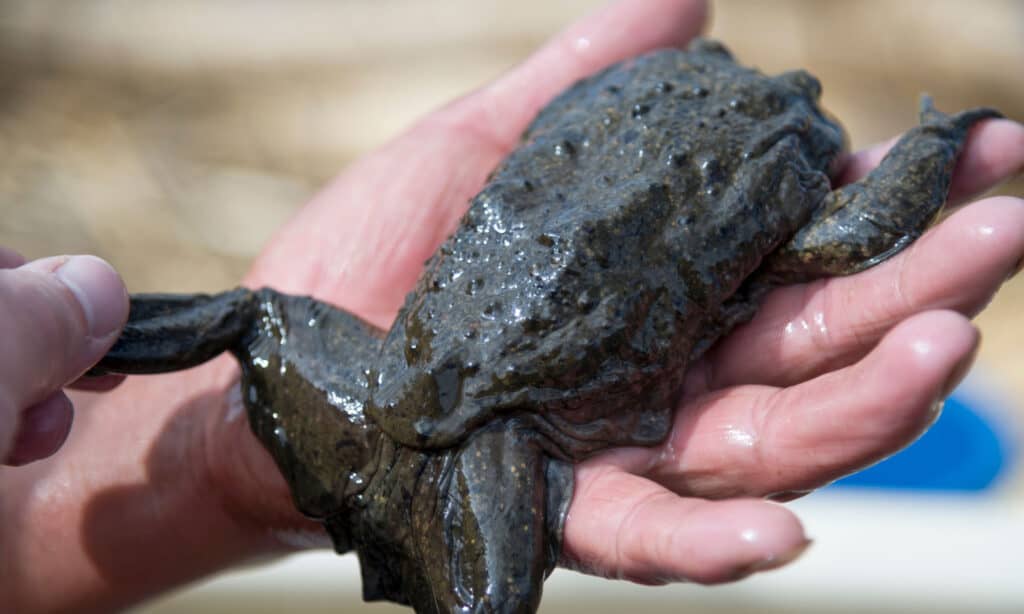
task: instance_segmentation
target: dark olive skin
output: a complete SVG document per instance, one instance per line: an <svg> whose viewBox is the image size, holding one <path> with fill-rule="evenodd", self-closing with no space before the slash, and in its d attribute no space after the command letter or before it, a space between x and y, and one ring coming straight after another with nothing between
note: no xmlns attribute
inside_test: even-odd
<svg viewBox="0 0 1024 614"><path fill-rule="evenodd" d="M151 373L187 368L230 350L243 366L242 390L252 429L276 460L302 512L325 523L339 552L358 551L366 597L413 605L418 612L533 612L539 604L543 580L559 559L562 526L573 493L573 464L611 446L658 444L669 432L688 364L736 325L752 317L763 294L775 286L864 270L899 251L925 232L946 199L955 160L973 123L999 114L986 108L945 116L923 99L920 126L909 131L869 177L833 192L829 174L844 146L843 131L818 106L820 84L803 70L770 77L737 65L722 45L701 39L686 51L662 50L613 67L578 83L548 105L527 130L522 144L495 171L453 234L433 256L394 324L386 333L312 298L241 289L213 296L135 295L126 332L94 372Z"/></svg>

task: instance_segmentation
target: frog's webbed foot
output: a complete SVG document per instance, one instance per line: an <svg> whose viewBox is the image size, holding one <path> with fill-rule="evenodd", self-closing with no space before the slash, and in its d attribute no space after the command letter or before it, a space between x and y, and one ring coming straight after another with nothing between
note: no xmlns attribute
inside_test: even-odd
<svg viewBox="0 0 1024 614"><path fill-rule="evenodd" d="M87 375L96 376L110 373L131 374L153 374L186 369L205 362L238 345L243 335L250 330L255 318L257 303L255 292L240 287L235 290L215 295L193 294L136 294L131 296L129 317L123 332L109 352Z"/></svg>
<svg viewBox="0 0 1024 614"><path fill-rule="evenodd" d="M364 495L376 509L366 509L353 531L362 567L365 600L385 598L408 604L420 613L475 612L527 613L538 608L543 580L557 563L563 521L572 493L573 467L568 463L549 458L515 426L497 425L472 435L458 451L419 451L399 446L397 456L414 455L421 460L406 463L407 471L399 467L400 461L391 464L391 484L381 490L370 488ZM402 477L407 473L416 475L412 487Z"/></svg>
<svg viewBox="0 0 1024 614"><path fill-rule="evenodd" d="M821 277L851 274L871 267L899 252L922 234L936 217L947 197L955 163L971 126L984 119L1002 116L999 112L986 108L973 109L950 116L935 109L929 96L924 96L921 103L920 124L903 136L875 169L862 179L831 192L809 223L766 261L763 270L773 284L795 283Z"/></svg>

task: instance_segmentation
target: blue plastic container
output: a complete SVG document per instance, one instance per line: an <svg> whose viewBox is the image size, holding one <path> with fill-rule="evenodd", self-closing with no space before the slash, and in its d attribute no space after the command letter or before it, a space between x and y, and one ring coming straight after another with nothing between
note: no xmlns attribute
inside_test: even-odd
<svg viewBox="0 0 1024 614"><path fill-rule="evenodd" d="M947 401L938 420L918 441L899 453L869 468L836 482L832 488L851 487L970 493L981 493L992 488L1013 464L1016 452L1008 421L996 408L983 406L979 396L957 389Z"/></svg>

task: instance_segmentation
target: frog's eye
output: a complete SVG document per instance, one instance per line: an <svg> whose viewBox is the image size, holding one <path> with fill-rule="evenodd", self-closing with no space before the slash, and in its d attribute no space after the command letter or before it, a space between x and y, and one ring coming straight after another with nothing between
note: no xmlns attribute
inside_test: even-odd
<svg viewBox="0 0 1024 614"><path fill-rule="evenodd" d="M777 81L788 86L790 88L810 99L816 101L820 98L822 88L819 80L809 73L803 70L792 70L781 74L776 77Z"/></svg>
<svg viewBox="0 0 1024 614"><path fill-rule="evenodd" d="M784 92L778 88L753 88L743 96L736 96L737 104L733 107L746 115L759 119L766 119L782 113L786 107L786 97Z"/></svg>
<svg viewBox="0 0 1024 614"><path fill-rule="evenodd" d="M692 53L712 55L716 55L725 59L730 60L734 59L731 53L720 41L699 37L691 41L688 50Z"/></svg>

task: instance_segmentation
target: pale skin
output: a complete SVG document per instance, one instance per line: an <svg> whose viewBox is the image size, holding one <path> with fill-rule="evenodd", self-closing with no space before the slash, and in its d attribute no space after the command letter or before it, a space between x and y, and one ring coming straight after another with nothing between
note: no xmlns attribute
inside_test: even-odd
<svg viewBox="0 0 1024 614"><path fill-rule="evenodd" d="M688 391L669 440L658 449L616 449L577 466L575 497L565 526L564 563L593 573L651 583L681 580L716 584L789 562L805 549L808 539L793 512L767 498L789 499L901 449L934 420L937 403L959 380L973 359L980 337L970 321L1024 259L1024 200L997 196L961 207L908 250L878 267L854 276L775 290L755 319L732 334L691 369ZM191 371L129 380L106 394L72 394L79 414L62 452L44 461L0 470L0 591L18 611L107 610L132 604L193 579L256 558L292 551L277 537L284 531L319 529L296 514L283 480L238 413L237 367L224 357ZM490 170L513 145L536 110L569 83L610 63L656 47L684 44L701 29L705 7L691 0L640 0L614 4L572 26L506 76L432 114L387 145L352 165L281 229L257 261L244 283L325 299L386 329L427 257L451 230ZM1002 119L983 123L972 133L957 172L950 201L957 206L1024 167L1024 126ZM851 156L841 180L853 181L878 162L885 144ZM46 365L67 352L58 347L35 364ZM17 387L7 370L0 377L7 392ZM69 380L54 376L50 392Z"/></svg>

